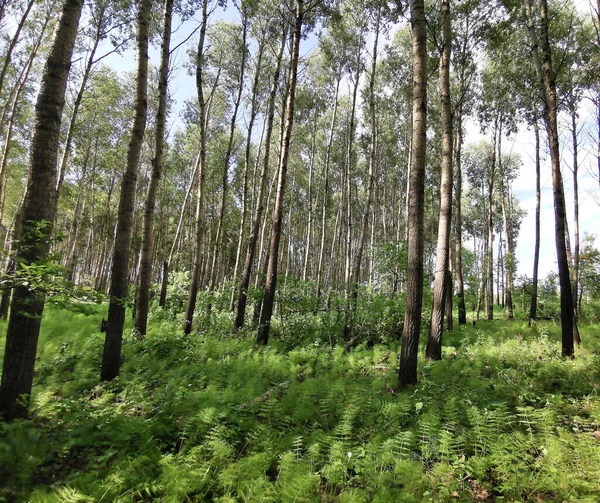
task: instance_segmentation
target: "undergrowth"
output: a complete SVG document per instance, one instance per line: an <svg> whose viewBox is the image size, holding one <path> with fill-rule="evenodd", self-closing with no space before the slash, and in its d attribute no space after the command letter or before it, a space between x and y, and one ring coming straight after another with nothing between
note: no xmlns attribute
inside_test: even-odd
<svg viewBox="0 0 600 503"><path fill-rule="evenodd" d="M98 383L103 337L98 331L103 307L92 317L53 308L47 311L42 327L31 419L0 424L0 499L7 501L58 502L132 501L305 502L427 502L468 501L597 502L600 498L600 366L598 325L581 324L584 345L573 361L561 359L558 341L559 327L554 321L539 322L533 331L520 321L479 322L477 326L457 327L445 337L444 360L429 364L420 356L420 384L408 391L396 392L398 340L373 341L347 352L326 334L333 322L321 314L286 314L269 347L255 347L252 332L229 335L230 318L216 314L208 331L188 337L181 335L177 319L155 310L146 340L125 337L121 376L110 383Z"/></svg>

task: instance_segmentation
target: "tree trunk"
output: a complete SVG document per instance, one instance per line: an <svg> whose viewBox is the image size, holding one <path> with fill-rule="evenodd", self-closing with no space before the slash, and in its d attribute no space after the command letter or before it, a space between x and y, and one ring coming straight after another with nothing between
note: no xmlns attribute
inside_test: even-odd
<svg viewBox="0 0 600 503"><path fill-rule="evenodd" d="M413 70L412 144L408 214L408 260L407 283L408 293L401 347L399 371L399 387L403 388L417 383L417 358L421 321L423 294L424 213L425 158L426 150L427 87L427 65L425 9L423 0L411 0L411 19Z"/></svg>
<svg viewBox="0 0 600 503"><path fill-rule="evenodd" d="M462 266L462 216L461 211L462 189L462 170L461 163L462 141L462 109L459 108L456 128L455 147L456 180L455 211L456 218L455 233L455 277L458 301L458 321L459 325L466 325L466 312L463 275Z"/></svg>
<svg viewBox="0 0 600 503"><path fill-rule="evenodd" d="M450 88L451 27L451 16L449 0L442 0L442 22L443 40L442 53L440 59L440 90L442 134L441 183L441 197L438 230L433 301L429 334L426 353L429 360L433 361L442 359L442 338L444 326L444 318L446 294L448 283L450 231L452 216L452 198L453 168L452 164L453 148L453 120L451 107Z"/></svg>
<svg viewBox="0 0 600 503"><path fill-rule="evenodd" d="M139 264L139 279L136 300L135 328L142 337L146 336L149 305L149 297L152 272L152 253L154 242L154 219L155 205L158 187L162 174L166 123L168 84L173 0L166 0L164 10L164 23L162 39L158 89L159 101L155 125L155 151L152 163L152 171L144 208L141 252Z"/></svg>
<svg viewBox="0 0 600 503"><path fill-rule="evenodd" d="M203 259L202 252L204 237L204 201L206 177L206 103L203 90L204 80L204 64L205 60L204 47L208 17L207 4L209 0L202 0L202 18L197 53L196 83L200 115L199 119L200 137L200 151L198 157L198 180L196 214L196 232L195 255L191 279L191 283L185 315L183 328L186 335L191 333L193 319L199 287Z"/></svg>
<svg viewBox="0 0 600 503"><path fill-rule="evenodd" d="M57 200L55 190L60 129L68 74L80 17L84 0L66 0L44 71L36 106L34 132L31 142L30 163L30 176L23 208L23 230L16 261L21 265L43 264L47 261L56 209ZM7 332L0 391L0 414L6 420L26 416L33 382L33 377L41 320L45 299L43 292L21 285L14 289Z"/></svg>
<svg viewBox="0 0 600 503"><path fill-rule="evenodd" d="M537 76L544 108L544 117L550 148L552 171L555 218L555 237L557 252L558 270L560 286L561 304L562 356L574 358L574 334L577 329L577 325L573 315L573 301L570 275L566 249L565 236L566 209L563 184L560 168L560 159L559 136L557 121L558 110L556 89L548 31L548 9L546 0L541 0L540 18L542 57L540 61L534 17L531 6L531 0L524 0L527 17L527 22L530 35L532 56Z"/></svg>
<svg viewBox="0 0 600 503"><path fill-rule="evenodd" d="M248 212L248 185L251 161L252 139L252 134L255 121L258 112L257 103L265 41L265 35L259 41L255 74L253 80L249 122L248 127L244 160L244 171L241 218L233 277L233 286L229 310L233 311L234 307L236 286L243 245L245 231ZM252 205L249 210L252 211Z"/></svg>
<svg viewBox="0 0 600 503"><path fill-rule="evenodd" d="M577 303L579 284L579 265L580 243L579 208L578 173L578 149L577 126L577 113L575 103L570 103L571 126L573 153L573 186L574 208L574 236L573 259L572 284L572 289L574 302L573 302L575 321L577 318ZM581 342L576 340L576 343Z"/></svg>
<svg viewBox="0 0 600 503"><path fill-rule="evenodd" d="M282 61L286 43L288 30L286 25L283 30L271 86L268 104L266 133L265 136L265 154L260 175L260 183L255 206L256 206L250 236L247 247L245 260L241 278L241 282L239 291L236 316L234 325L236 331L243 327L247 302L247 290L250 283L250 277L264 209L264 193L266 189L267 174L269 166L271 147L271 141L275 112L277 92Z"/></svg>
<svg viewBox="0 0 600 503"><path fill-rule="evenodd" d="M242 13L242 23L243 27L242 42L242 55L237 95L234 104L230 125L230 131L227 149L225 155L222 182L222 194L220 211L216 237L214 245L209 286L209 291L213 291L215 287L218 265L218 259L222 251L225 231L225 218L227 206L227 198L229 186L228 180L229 176L229 167L233 146L238 109L240 104L244 85L247 49L246 44L248 24L246 13ZM210 304L208 309L210 312Z"/></svg>
<svg viewBox="0 0 600 503"><path fill-rule="evenodd" d="M373 198L374 190L374 181L377 158L377 132L376 115L375 92L375 79L377 64L377 56L381 14L381 5L378 9L375 27L375 38L373 44L373 55L370 80L369 81L369 115L371 131L371 139L368 170L368 175L367 198L363 211L360 234L355 253L350 285L350 302L348 306L350 311L347 321L346 339L351 338L353 327L353 319L356 308L358 293L358 285L363 252L367 237L369 220ZM349 142L353 142L353 137L352 135Z"/></svg>
<svg viewBox="0 0 600 503"><path fill-rule="evenodd" d="M537 315L538 285L539 256L540 246L540 220L541 198L540 155L540 144L538 118L535 109L536 104L533 104L534 110L534 119L533 123L535 138L535 158L536 180L536 203L535 226L535 239L534 252L533 273L532 282L531 299L528 325L531 326L531 321L536 319Z"/></svg>
<svg viewBox="0 0 600 503"><path fill-rule="evenodd" d="M166 301L168 282L168 277L169 269L172 264L174 255L178 249L178 244L182 231L187 205L191 195L200 165L200 153L198 153L190 179L181 208L177 226L172 245L167 260L163 262L163 269L161 289L161 294L159 304L160 307L165 307Z"/></svg>
<svg viewBox="0 0 600 503"><path fill-rule="evenodd" d="M268 344L270 325L272 316L277 277L279 246L281 235L281 229L286 178L294 116L295 95L297 78L297 72L301 31L304 15L304 0L296 0L294 31L292 43L292 51L287 95L285 131L280 156L278 184L272 222L269 258L263 303L261 313L259 329L257 335L257 342L264 345Z"/></svg>
<svg viewBox="0 0 600 503"><path fill-rule="evenodd" d="M107 324L101 371L101 380L110 381L119 375L123 329L125 318L126 301L128 296L130 251L136 187L140 154L144 138L147 112L148 37L152 0L141 0L138 13L138 33L137 37L138 57L133 125L128 150L126 167L122 180L113 253Z"/></svg>
<svg viewBox="0 0 600 503"><path fill-rule="evenodd" d="M321 219L321 237L318 264L317 267L317 283L316 288L318 300L321 296L321 289L323 281L323 265L326 234L327 208L329 200L329 173L331 157L331 152L333 141L336 118L337 118L338 102L339 89L341 78L341 71L337 74L336 81L333 109L325 155L324 178L324 186Z"/></svg>
<svg viewBox="0 0 600 503"><path fill-rule="evenodd" d="M312 243L311 239L313 231L313 188L314 168L314 164L316 148L316 137L318 114L316 110L314 113L313 136L311 144L311 151L309 167L308 184L308 191L307 195L308 201L308 220L307 224L306 241L304 252L302 275L302 281L307 282L307 277L311 245Z"/></svg>
<svg viewBox="0 0 600 503"><path fill-rule="evenodd" d="M493 288L493 268L494 264L493 255L493 241L494 237L493 218L493 201L494 183L496 164L496 145L498 133L498 116L497 114L494 127L492 151L492 155L488 173L487 212L487 267L486 271L487 277L487 284L485 300L486 308L486 316L488 320L493 320L494 301Z"/></svg>
<svg viewBox="0 0 600 503"><path fill-rule="evenodd" d="M508 215L506 199L506 192L507 188L504 183L504 176L501 172L502 181L501 192L501 202L503 217L503 225L506 247L505 261L506 267L506 277L505 300L506 308L508 312L508 319L514 319L512 294L513 286L513 272L514 262L511 239L509 232ZM510 192L508 194L510 197Z"/></svg>

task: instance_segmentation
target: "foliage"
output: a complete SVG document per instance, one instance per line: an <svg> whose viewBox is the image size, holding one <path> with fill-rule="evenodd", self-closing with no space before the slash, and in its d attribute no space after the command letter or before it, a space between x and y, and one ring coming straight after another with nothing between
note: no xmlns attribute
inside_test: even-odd
<svg viewBox="0 0 600 503"><path fill-rule="evenodd" d="M255 349L253 338L212 329L201 336L183 337L174 321L153 319L146 340L125 337L123 374L111 383L98 384L97 375L103 337L97 331L106 306L97 306L93 317L50 308L43 323L32 418L0 425L0 497L9 500L48 501L381 501L594 501L600 490L600 405L596 391L600 378L597 351L600 346L597 324L581 324L584 347L575 361L560 358L559 327L555 322L540 322L531 330L522 322L479 322L477 326L460 327L447 335L443 361L432 364L421 361L421 384L407 392L395 393L398 343L376 344L368 350L363 344L353 351L297 333L298 328L328 323L326 312L314 314L304 285L288 283L286 311L273 346ZM373 318L384 318L385 307L372 295L369 311Z"/></svg>

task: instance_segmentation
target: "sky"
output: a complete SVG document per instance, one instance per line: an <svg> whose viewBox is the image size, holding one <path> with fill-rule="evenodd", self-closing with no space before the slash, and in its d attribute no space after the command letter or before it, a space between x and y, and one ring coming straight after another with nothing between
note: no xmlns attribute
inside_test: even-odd
<svg viewBox="0 0 600 503"><path fill-rule="evenodd" d="M503 140L503 152L519 154L523 163L519 175L512 186L514 192L526 214L522 222L515 253L517 261L517 275L532 278L535 237L535 180L534 137L533 132L522 125L517 134ZM597 235L600 230L597 220L600 216L600 194L594 138L598 139L592 103L584 98L580 107L580 150L579 163L580 235L582 240L585 233ZM541 133L542 148L541 185L541 237L539 275L541 279L552 271L557 271L556 252L554 233L554 210L550 159L543 127ZM175 68L170 91L176 102L171 119L176 122L185 100L196 95L195 80L193 76L188 75L182 65L187 59L186 48L197 40L192 36L192 40L178 50L175 56ZM572 238L574 229L573 208L572 151L570 133L567 128L566 117L561 117L561 166L564 183L570 233ZM135 67L135 58L131 51L120 56L116 55L109 58L109 64L119 71L133 71ZM173 37L172 48L186 39L198 23L192 20L179 27ZM466 126L465 145L483 140L477 124L471 122ZM229 20L237 19L237 12L231 8L225 10L217 8L210 19L211 23L218 19ZM307 58L314 49L317 40L314 35L301 43L301 57ZM151 61L154 66L158 65L159 57L158 46L151 48ZM589 13L589 4L579 0L581 10Z"/></svg>

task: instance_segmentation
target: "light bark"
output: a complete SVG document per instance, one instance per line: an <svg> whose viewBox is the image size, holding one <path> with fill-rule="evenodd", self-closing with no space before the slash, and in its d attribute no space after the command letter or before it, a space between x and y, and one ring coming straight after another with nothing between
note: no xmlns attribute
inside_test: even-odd
<svg viewBox="0 0 600 503"><path fill-rule="evenodd" d="M150 294L150 286L152 275L152 254L154 243L154 218L156 199L160 180L162 175L165 139L170 54L172 15L174 0L166 0L164 10L164 22L162 38L158 88L159 102L155 122L155 150L152 162L152 170L144 207L141 250L139 264L139 279L136 299L135 328L142 337L146 336Z"/></svg>
<svg viewBox="0 0 600 503"><path fill-rule="evenodd" d="M54 189L56 182L60 127L65 100L65 94L71 59L84 0L65 0L55 36L44 70L35 111L35 121L30 154L30 172L22 219L24 226L17 255L19 263L23 265L40 264L47 260L56 212L56 195ZM26 416L31 393L39 333L45 300L45 293L22 284L14 289L7 332L0 391L0 415L6 420Z"/></svg>
<svg viewBox="0 0 600 503"><path fill-rule="evenodd" d="M440 59L440 89L442 136L440 210L439 215L436 257L434 288L430 327L426 353L429 360L433 361L442 359L442 338L444 327L444 319L446 295L448 284L450 232L452 216L453 152L453 122L450 93L450 65L452 36L451 29L451 16L449 0L442 0L442 53Z"/></svg>
<svg viewBox="0 0 600 503"><path fill-rule="evenodd" d="M207 4L209 0L202 0L202 16L199 40L197 48L196 71L196 84L198 96L199 111L200 149L198 157L198 179L196 205L195 253L191 279L191 283L184 320L184 333L188 335L191 333L193 319L200 282L203 259L202 251L204 242L204 202L206 178L206 125L207 113L203 87L204 83L205 43L208 15Z"/></svg>
<svg viewBox="0 0 600 503"><path fill-rule="evenodd" d="M261 170L258 193L256 197L255 211L251 231L246 250L246 255L242 273L238 297L236 316L234 324L236 330L243 328L247 301L247 292L250 282L250 277L264 209L264 194L266 190L266 184L271 152L271 140L273 129L277 92L281 70L282 60L287 38L288 30L286 25L283 29L273 76L269 97L267 111L267 121L265 137L265 153Z"/></svg>

